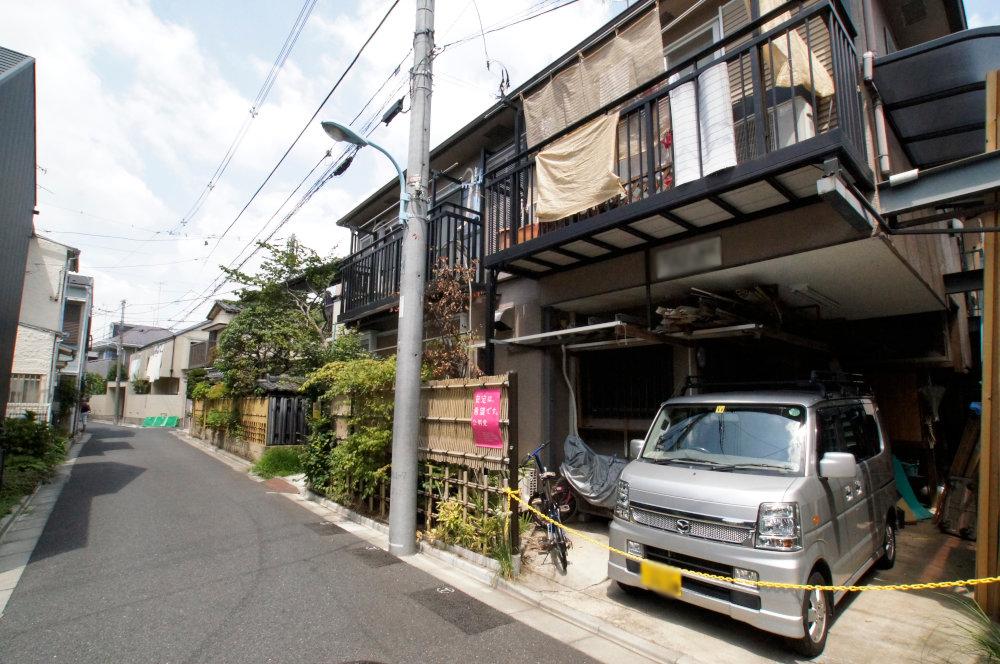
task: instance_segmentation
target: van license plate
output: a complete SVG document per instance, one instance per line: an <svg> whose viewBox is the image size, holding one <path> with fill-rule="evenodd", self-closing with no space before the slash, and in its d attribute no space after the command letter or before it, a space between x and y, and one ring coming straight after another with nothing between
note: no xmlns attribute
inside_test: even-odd
<svg viewBox="0 0 1000 664"><path fill-rule="evenodd" d="M664 564L649 560L642 560L640 564L640 579L643 585L649 589L673 597L680 597L682 593L681 574L678 569Z"/></svg>

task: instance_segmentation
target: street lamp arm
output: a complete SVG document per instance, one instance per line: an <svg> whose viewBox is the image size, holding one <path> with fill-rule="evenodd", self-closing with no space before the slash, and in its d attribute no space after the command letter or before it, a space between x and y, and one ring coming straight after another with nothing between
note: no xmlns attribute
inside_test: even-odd
<svg viewBox="0 0 1000 664"><path fill-rule="evenodd" d="M376 143L367 140L368 145L382 153L388 158L395 168L397 172L400 188L400 207L401 221L405 222L406 207L405 205L409 200L409 196L407 189L404 171L390 152Z"/></svg>

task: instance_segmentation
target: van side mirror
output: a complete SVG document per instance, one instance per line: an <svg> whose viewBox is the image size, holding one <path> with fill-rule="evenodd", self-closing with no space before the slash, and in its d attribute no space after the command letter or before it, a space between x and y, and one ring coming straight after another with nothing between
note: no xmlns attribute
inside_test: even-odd
<svg viewBox="0 0 1000 664"><path fill-rule="evenodd" d="M628 459L631 460L637 459L640 455L645 442L644 439L633 439L629 441L628 454Z"/></svg>
<svg viewBox="0 0 1000 664"><path fill-rule="evenodd" d="M857 464L854 455L850 453L840 452L826 452L819 462L819 473L821 477L832 479L852 479L856 476Z"/></svg>

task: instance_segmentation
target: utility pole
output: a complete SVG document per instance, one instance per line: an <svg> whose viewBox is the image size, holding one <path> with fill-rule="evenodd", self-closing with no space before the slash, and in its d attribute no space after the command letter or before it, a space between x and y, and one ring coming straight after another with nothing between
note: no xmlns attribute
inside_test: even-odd
<svg viewBox="0 0 1000 664"><path fill-rule="evenodd" d="M121 364L123 349L124 321L126 300L121 300L121 314L116 353L116 374L115 397L115 425L120 424L122 405L121 374Z"/></svg>
<svg viewBox="0 0 1000 664"><path fill-rule="evenodd" d="M423 304L427 262L426 237L429 179L429 138L431 103L434 1L430 0L417 0L415 28L413 44L414 62L410 76L411 112L406 178L409 202L402 243L401 270L398 325L397 368L395 391L391 467L389 530L389 551L394 555L410 555L416 552L417 456L420 404L420 377L423 342Z"/></svg>

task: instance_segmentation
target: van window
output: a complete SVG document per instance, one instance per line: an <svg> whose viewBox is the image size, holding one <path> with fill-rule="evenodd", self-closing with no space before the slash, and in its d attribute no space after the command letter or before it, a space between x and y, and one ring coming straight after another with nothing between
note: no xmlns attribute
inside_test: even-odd
<svg viewBox="0 0 1000 664"><path fill-rule="evenodd" d="M859 463L880 453L880 445L874 419L866 413L862 404L841 407L824 409L818 411L819 425L819 457L828 452L844 452L851 453Z"/></svg>

